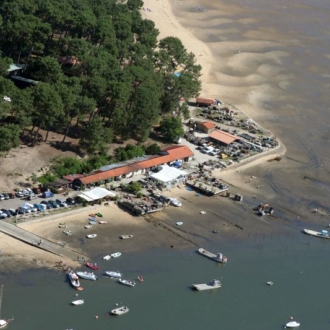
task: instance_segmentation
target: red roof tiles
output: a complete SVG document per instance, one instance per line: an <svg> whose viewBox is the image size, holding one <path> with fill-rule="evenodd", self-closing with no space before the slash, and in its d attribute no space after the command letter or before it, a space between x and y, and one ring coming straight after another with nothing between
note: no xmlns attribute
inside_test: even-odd
<svg viewBox="0 0 330 330"><path fill-rule="evenodd" d="M210 122L203 122L200 124L208 129L212 129L215 128L215 124Z"/></svg>
<svg viewBox="0 0 330 330"><path fill-rule="evenodd" d="M100 181L130 173L160 165L193 156L193 152L186 146L180 145L174 145L165 148L161 151L165 154L163 155L158 155L153 157L146 160L138 161L135 163L127 165L106 171L96 173L80 178L80 180L84 185Z"/></svg>
<svg viewBox="0 0 330 330"><path fill-rule="evenodd" d="M221 142L225 144L229 144L239 139L238 137L229 133L223 131L217 130L216 130L209 134L209 138L210 137Z"/></svg>

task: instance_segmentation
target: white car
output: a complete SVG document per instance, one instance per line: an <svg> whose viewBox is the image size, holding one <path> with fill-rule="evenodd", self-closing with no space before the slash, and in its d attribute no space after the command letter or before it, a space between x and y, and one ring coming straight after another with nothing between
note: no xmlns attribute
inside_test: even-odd
<svg viewBox="0 0 330 330"><path fill-rule="evenodd" d="M171 197L170 202L173 206L180 207L182 206L182 203L176 198L172 198Z"/></svg>
<svg viewBox="0 0 330 330"><path fill-rule="evenodd" d="M4 195L0 194L0 200L5 200L5 199Z"/></svg>

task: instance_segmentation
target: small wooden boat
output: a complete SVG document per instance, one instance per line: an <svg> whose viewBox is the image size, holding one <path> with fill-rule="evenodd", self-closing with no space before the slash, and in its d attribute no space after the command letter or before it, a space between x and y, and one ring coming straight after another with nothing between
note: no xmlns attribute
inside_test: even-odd
<svg viewBox="0 0 330 330"><path fill-rule="evenodd" d="M90 268L94 270L98 270L99 268L96 263L93 263L87 262L85 265Z"/></svg>
<svg viewBox="0 0 330 330"><path fill-rule="evenodd" d="M62 228L67 228L67 225L63 224L61 224L57 227Z"/></svg>
<svg viewBox="0 0 330 330"><path fill-rule="evenodd" d="M315 231L307 229L304 229L303 232L308 235L321 238L329 239L330 237L330 236L327 230L323 230L320 232Z"/></svg>
<svg viewBox="0 0 330 330"><path fill-rule="evenodd" d="M72 235L72 231L68 230L63 231L64 234L71 236Z"/></svg>
<svg viewBox="0 0 330 330"><path fill-rule="evenodd" d="M113 258L117 258L121 256L123 254L119 252L115 252L117 253L114 253L110 255L112 259Z"/></svg>
<svg viewBox="0 0 330 330"><path fill-rule="evenodd" d="M96 221L90 221L89 224L91 225L95 225L96 223Z"/></svg>
<svg viewBox="0 0 330 330"><path fill-rule="evenodd" d="M139 280L137 281L143 282L144 280L142 276L140 274L137 279Z"/></svg>
<svg viewBox="0 0 330 330"><path fill-rule="evenodd" d="M72 301L72 305L75 305L76 306L84 304L84 300L80 299L82 300L78 300Z"/></svg>
<svg viewBox="0 0 330 330"><path fill-rule="evenodd" d="M85 236L88 237L86 238L92 239L97 237L97 234L90 234Z"/></svg>
<svg viewBox="0 0 330 330"><path fill-rule="evenodd" d="M122 315L129 312L129 308L125 306L124 306L111 310L111 314L116 315Z"/></svg>
<svg viewBox="0 0 330 330"><path fill-rule="evenodd" d="M99 221L99 224L107 224L107 221Z"/></svg>
<svg viewBox="0 0 330 330"><path fill-rule="evenodd" d="M122 273L118 272L110 271L106 271L105 274L110 277L113 278L120 278L124 275Z"/></svg>
<svg viewBox="0 0 330 330"><path fill-rule="evenodd" d="M100 217L104 217L103 216L101 213L96 213L96 216Z"/></svg>
<svg viewBox="0 0 330 330"><path fill-rule="evenodd" d="M72 271L71 270L68 274L70 281L73 287L78 288L80 287L80 283L79 278L76 273L75 273Z"/></svg>
<svg viewBox="0 0 330 330"><path fill-rule="evenodd" d="M122 284L127 286L134 287L136 284L137 283L131 280L119 279L118 281Z"/></svg>
<svg viewBox="0 0 330 330"><path fill-rule="evenodd" d="M133 235L120 235L120 239L126 239L133 238Z"/></svg>

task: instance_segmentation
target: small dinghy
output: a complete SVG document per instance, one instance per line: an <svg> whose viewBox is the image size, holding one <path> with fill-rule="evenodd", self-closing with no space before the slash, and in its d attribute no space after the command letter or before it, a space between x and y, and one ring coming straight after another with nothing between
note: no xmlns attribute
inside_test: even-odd
<svg viewBox="0 0 330 330"><path fill-rule="evenodd" d="M94 217L89 217L89 221L96 221L96 218Z"/></svg>
<svg viewBox="0 0 330 330"><path fill-rule="evenodd" d="M265 283L269 286L272 286L274 283L270 281L269 281Z"/></svg>
<svg viewBox="0 0 330 330"><path fill-rule="evenodd" d="M91 225L95 225L96 223L96 221L90 221L89 224Z"/></svg>
<svg viewBox="0 0 330 330"><path fill-rule="evenodd" d="M78 278L77 274L72 271L68 273L69 279L70 279L70 283L71 283L73 287L78 288L80 287L79 276Z"/></svg>
<svg viewBox="0 0 330 330"><path fill-rule="evenodd" d="M78 300L72 301L72 305L75 305L76 306L84 304L84 300L80 299L82 300Z"/></svg>
<svg viewBox="0 0 330 330"><path fill-rule="evenodd" d="M301 324L295 321L294 320L292 316L290 319L290 322L286 323L287 324L283 327L286 328L292 329L294 328L298 328L300 325Z"/></svg>
<svg viewBox="0 0 330 330"><path fill-rule="evenodd" d="M121 256L123 254L119 252L115 252L117 253L114 253L110 255L112 259L113 258L117 258Z"/></svg>
<svg viewBox="0 0 330 330"><path fill-rule="evenodd" d="M90 268L94 270L98 270L99 268L96 263L93 263L87 262L85 265Z"/></svg>
<svg viewBox="0 0 330 330"><path fill-rule="evenodd" d="M138 279L139 282L143 282L144 280L142 276L140 274L137 279Z"/></svg>
<svg viewBox="0 0 330 330"><path fill-rule="evenodd" d="M181 226L183 225L183 222L176 222L176 225Z"/></svg>
<svg viewBox="0 0 330 330"><path fill-rule="evenodd" d="M133 235L122 235L121 234L120 239L126 239L133 238Z"/></svg>
<svg viewBox="0 0 330 330"><path fill-rule="evenodd" d="M85 236L88 238L91 239L97 237L97 234L90 234Z"/></svg>
<svg viewBox="0 0 330 330"><path fill-rule="evenodd" d="M107 221L101 220L103 221L99 221L99 224L107 224Z"/></svg>
<svg viewBox="0 0 330 330"><path fill-rule="evenodd" d="M84 227L85 229L89 229L93 227L92 225L85 225Z"/></svg>
<svg viewBox="0 0 330 330"><path fill-rule="evenodd" d="M111 256L109 255L107 255L103 257L103 260L110 260L111 258Z"/></svg>
<svg viewBox="0 0 330 330"><path fill-rule="evenodd" d="M116 315L122 315L129 312L129 308L125 306L124 306L111 310L111 314Z"/></svg>
<svg viewBox="0 0 330 330"><path fill-rule="evenodd" d="M101 213L96 213L96 216L100 217L104 217L103 216Z"/></svg>
<svg viewBox="0 0 330 330"><path fill-rule="evenodd" d="M68 230L64 230L66 231L63 231L63 233L70 236L71 234L72 236L72 231Z"/></svg>

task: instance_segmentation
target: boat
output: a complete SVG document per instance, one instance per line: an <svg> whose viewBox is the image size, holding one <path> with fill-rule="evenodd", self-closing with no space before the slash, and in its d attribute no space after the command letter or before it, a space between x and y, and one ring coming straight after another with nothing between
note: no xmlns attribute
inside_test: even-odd
<svg viewBox="0 0 330 330"><path fill-rule="evenodd" d="M103 216L101 213L96 213L96 216L100 217L104 217Z"/></svg>
<svg viewBox="0 0 330 330"><path fill-rule="evenodd" d="M3 319L1 319L1 307L2 301L3 289L3 285L1 286L0 297L0 329L2 329L6 327L9 324L9 320Z"/></svg>
<svg viewBox="0 0 330 330"><path fill-rule="evenodd" d="M76 305L75 306L84 304L84 300L80 299L82 300L78 300L72 301L72 305Z"/></svg>
<svg viewBox="0 0 330 330"><path fill-rule="evenodd" d="M76 273L80 278L88 280L92 280L94 281L98 279L98 278L93 272L79 271L81 272L76 272Z"/></svg>
<svg viewBox="0 0 330 330"><path fill-rule="evenodd" d="M270 281L269 281L265 283L269 286L272 286L274 283Z"/></svg>
<svg viewBox="0 0 330 330"><path fill-rule="evenodd" d="M68 274L70 281L73 287L78 288L80 287L80 283L79 278L76 273L75 273L72 271L71 270Z"/></svg>
<svg viewBox="0 0 330 330"><path fill-rule="evenodd" d="M95 218L96 216L96 214L89 214L89 217L91 217Z"/></svg>
<svg viewBox="0 0 330 330"><path fill-rule="evenodd" d="M110 260L111 258L111 256L109 255L107 255L103 257L103 260Z"/></svg>
<svg viewBox="0 0 330 330"><path fill-rule="evenodd" d="M89 217L89 221L96 221L96 217Z"/></svg>
<svg viewBox="0 0 330 330"><path fill-rule="evenodd" d="M89 229L93 227L92 225L85 225L84 227L85 229Z"/></svg>
<svg viewBox="0 0 330 330"><path fill-rule="evenodd" d="M327 230L323 230L320 232L315 231L307 229L304 229L303 232L308 235L321 238L329 239L330 237L330 236Z"/></svg>
<svg viewBox="0 0 330 330"><path fill-rule="evenodd" d="M124 275L119 272L109 271L105 271L105 274L110 277L115 278L120 278Z"/></svg>
<svg viewBox="0 0 330 330"><path fill-rule="evenodd" d="M180 226L183 225L183 222L176 222L176 225Z"/></svg>
<svg viewBox="0 0 330 330"><path fill-rule="evenodd" d="M94 270L98 270L99 268L96 263L93 263L87 262L85 265L90 268Z"/></svg>
<svg viewBox="0 0 330 330"><path fill-rule="evenodd" d="M125 306L124 306L111 310L111 314L116 315L122 315L129 312L129 308Z"/></svg>
<svg viewBox="0 0 330 330"><path fill-rule="evenodd" d="M213 230L212 233L219 233L219 230Z"/></svg>
<svg viewBox="0 0 330 330"><path fill-rule="evenodd" d="M96 221L91 221L90 220L89 225L95 225L96 223Z"/></svg>
<svg viewBox="0 0 330 330"><path fill-rule="evenodd" d="M113 258L117 258L121 256L123 254L119 252L115 252L117 253L114 253L110 255L112 259Z"/></svg>
<svg viewBox="0 0 330 330"><path fill-rule="evenodd" d="M139 280L137 281L143 282L144 280L142 276L140 274L137 279Z"/></svg>
<svg viewBox="0 0 330 330"><path fill-rule="evenodd" d="M61 224L57 227L62 228L67 228L67 225L63 224Z"/></svg>
<svg viewBox="0 0 330 330"><path fill-rule="evenodd" d="M99 221L99 224L107 224L107 221L106 221L102 220L104 221Z"/></svg>
<svg viewBox="0 0 330 330"><path fill-rule="evenodd" d="M68 230L64 230L66 231L63 231L63 233L70 236L71 234L72 236L72 231Z"/></svg>
<svg viewBox="0 0 330 330"><path fill-rule="evenodd" d="M135 282L131 280L120 279L118 280L121 284L133 287L136 285L136 282Z"/></svg>
<svg viewBox="0 0 330 330"><path fill-rule="evenodd" d="M120 237L118 238L122 239L126 239L133 238L133 235L120 235Z"/></svg>
<svg viewBox="0 0 330 330"><path fill-rule="evenodd" d="M283 327L286 328L296 328L300 326L300 323L297 322L293 320L293 317L291 317L290 320L290 322L286 323L287 324Z"/></svg>
<svg viewBox="0 0 330 330"><path fill-rule="evenodd" d="M91 239L97 237L97 234L90 234L85 236L88 238Z"/></svg>
<svg viewBox="0 0 330 330"><path fill-rule="evenodd" d="M200 254L213 260L222 263L227 263L228 259L221 253L214 254L202 248L201 248L197 250Z"/></svg>
<svg viewBox="0 0 330 330"><path fill-rule="evenodd" d="M201 284L194 284L192 285L193 289L195 289L199 291L210 290L219 288L223 285L222 284L219 280L213 279L213 280L206 284L207 283Z"/></svg>

